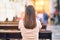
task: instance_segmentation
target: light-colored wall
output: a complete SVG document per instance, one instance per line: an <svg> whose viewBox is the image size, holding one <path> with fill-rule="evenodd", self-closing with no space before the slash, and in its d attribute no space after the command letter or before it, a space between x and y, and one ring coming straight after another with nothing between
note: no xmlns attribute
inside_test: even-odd
<svg viewBox="0 0 60 40"><path fill-rule="evenodd" d="M25 4L30 5L30 0L14 0L14 2L10 1L9 3L9 0L0 0L0 21L5 21L5 20L8 16L9 20L12 20L14 16L18 15L16 16L21 17L22 13L23 13L25 8ZM48 6L45 6L46 12L47 10L50 15L50 12L53 12L49 10L52 10L53 8L52 3L53 5L53 2L55 1L50 0L50 3L48 2L46 2L46 5ZM52 4L50 5L49 5L51 2ZM47 7L49 6L52 8ZM46 9L47 8L49 9Z"/></svg>
<svg viewBox="0 0 60 40"><path fill-rule="evenodd" d="M20 15L22 14L20 13L24 11L24 7L25 3L26 0L15 0L14 2L7 0L0 0L0 21L5 21L6 18L8 18L10 22L13 18L13 17L17 15L18 17L22 17Z"/></svg>

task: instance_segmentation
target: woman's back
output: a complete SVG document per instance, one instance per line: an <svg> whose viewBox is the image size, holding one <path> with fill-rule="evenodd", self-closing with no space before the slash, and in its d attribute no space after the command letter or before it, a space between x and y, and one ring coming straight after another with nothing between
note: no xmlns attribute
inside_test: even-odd
<svg viewBox="0 0 60 40"><path fill-rule="evenodd" d="M19 28L21 32L23 38L21 39L24 40L38 40L39 32L40 27L41 29L41 25L39 20L36 20L36 24L37 24L35 28L33 29L26 29L24 26L24 21L22 19L19 23Z"/></svg>

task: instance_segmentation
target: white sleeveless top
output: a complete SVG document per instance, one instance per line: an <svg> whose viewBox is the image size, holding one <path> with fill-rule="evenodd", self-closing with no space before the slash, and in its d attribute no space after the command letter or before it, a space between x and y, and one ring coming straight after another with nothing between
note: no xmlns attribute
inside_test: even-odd
<svg viewBox="0 0 60 40"><path fill-rule="evenodd" d="M39 31L42 26L41 25L40 21L38 20L36 20L37 25L36 28L32 29L27 29L25 28L23 22L24 24L23 20L20 20L19 25L18 29L19 28L20 29L22 37L22 40L38 40L39 36Z"/></svg>

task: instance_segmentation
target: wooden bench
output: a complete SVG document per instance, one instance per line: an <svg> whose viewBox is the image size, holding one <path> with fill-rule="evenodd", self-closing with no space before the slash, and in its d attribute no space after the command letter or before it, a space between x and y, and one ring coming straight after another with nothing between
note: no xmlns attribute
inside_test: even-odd
<svg viewBox="0 0 60 40"><path fill-rule="evenodd" d="M8 40L12 38L13 39L22 39L22 36L20 31L16 30L0 30L0 39L4 39ZM52 40L52 32L50 31L40 31L39 35L39 39L48 39Z"/></svg>

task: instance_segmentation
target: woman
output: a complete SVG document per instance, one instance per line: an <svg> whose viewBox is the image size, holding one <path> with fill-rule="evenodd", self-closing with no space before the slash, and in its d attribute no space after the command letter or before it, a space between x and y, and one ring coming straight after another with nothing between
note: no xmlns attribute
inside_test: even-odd
<svg viewBox="0 0 60 40"><path fill-rule="evenodd" d="M36 19L35 10L33 7L34 6L28 5L30 6L27 6L25 10L25 14L24 19L20 20L19 24L19 28L21 32L22 36L22 40L38 40L39 32L39 31L41 27L40 21Z"/></svg>

